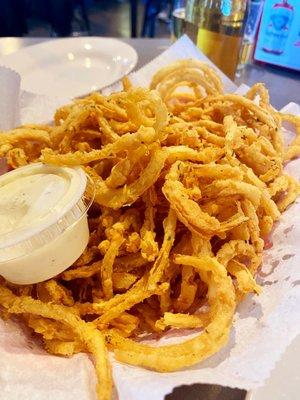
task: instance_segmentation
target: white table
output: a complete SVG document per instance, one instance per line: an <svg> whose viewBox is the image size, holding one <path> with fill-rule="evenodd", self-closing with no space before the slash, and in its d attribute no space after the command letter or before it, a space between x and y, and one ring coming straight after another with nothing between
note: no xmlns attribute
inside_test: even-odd
<svg viewBox="0 0 300 400"><path fill-rule="evenodd" d="M300 72L285 70L281 68L271 66L250 64L236 76L235 82L239 85L244 82L251 85L257 82L264 82L269 89L272 103L278 110L291 101L300 103ZM171 44L170 39L126 39L121 39L135 48L139 56L139 60L136 68L138 69L142 66L147 63L159 54ZM24 47L50 40L55 40L55 38L0 38L0 56L12 53Z"/></svg>

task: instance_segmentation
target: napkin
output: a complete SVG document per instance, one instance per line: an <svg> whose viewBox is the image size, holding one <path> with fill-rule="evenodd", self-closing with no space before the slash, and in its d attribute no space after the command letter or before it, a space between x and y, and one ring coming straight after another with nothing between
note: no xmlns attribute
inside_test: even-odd
<svg viewBox="0 0 300 400"><path fill-rule="evenodd" d="M0 86L1 90L0 103L0 130L5 130L10 129L20 123L20 84L21 80L20 75L16 72L6 67L0 67Z"/></svg>
<svg viewBox="0 0 300 400"><path fill-rule="evenodd" d="M228 343L222 350L202 363L178 372L162 374L117 362L111 354L112 369L118 400L161 400L177 386L198 383L208 383L234 387L249 390L262 385L289 344L300 332L300 255L299 248L300 226L300 204L298 199L281 217L272 236L273 247L264 252L263 264L257 278L263 289L261 296L249 295L238 307ZM78 354L69 359L48 355L39 344L30 337L25 329L14 322L0 320L0 398L4 400L74 400L96 400L95 387L96 380L92 361L88 355ZM0 127L13 126L10 111L16 116L14 123L18 124L18 108L11 105L19 104L20 121L43 122L49 119L56 106L60 105L65 99L50 99L32 94L16 93L20 80L16 74L9 82L1 79L6 72L1 68L0 73L0 82L7 85L7 106L1 98L0 107ZM129 76L135 84L148 85L154 72L162 66L178 59L194 57L198 59L207 61L206 57L200 53L187 37L183 37L161 55L138 71ZM287 172L300 179L300 160L295 160L288 165ZM222 74L222 78L227 92L236 90L235 85ZM300 113L299 105L290 103L286 110L291 113ZM165 343L179 339L166 336L159 343ZM118 91L119 85L114 85L105 92ZM287 126L286 137L294 135Z"/></svg>
<svg viewBox="0 0 300 400"><path fill-rule="evenodd" d="M53 118L54 113L57 108L71 101L71 98L67 97L60 97L50 98L44 95L37 94L22 90L21 89L21 78L19 74L11 69L0 65L0 86L1 90L0 103L0 131L11 129L22 124L31 123L33 122L46 123L50 122Z"/></svg>

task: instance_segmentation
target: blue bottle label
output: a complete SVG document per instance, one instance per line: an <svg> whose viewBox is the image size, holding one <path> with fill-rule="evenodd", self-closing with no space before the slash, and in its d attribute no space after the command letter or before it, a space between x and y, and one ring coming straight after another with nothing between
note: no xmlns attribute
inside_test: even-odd
<svg viewBox="0 0 300 400"><path fill-rule="evenodd" d="M278 4L278 3L273 6L268 25L267 26L265 34L265 41L263 49L264 51L279 55L284 52L291 25L293 18L294 13L293 11L293 7L288 5L289 4L285 2Z"/></svg>

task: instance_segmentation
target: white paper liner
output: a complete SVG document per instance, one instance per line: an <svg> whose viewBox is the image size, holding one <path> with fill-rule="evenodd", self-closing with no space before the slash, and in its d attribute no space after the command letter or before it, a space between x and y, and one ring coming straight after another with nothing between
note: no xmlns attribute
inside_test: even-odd
<svg viewBox="0 0 300 400"><path fill-rule="evenodd" d="M57 108L71 101L71 99L67 97L57 97L53 98L21 90L20 85L21 79L19 74L9 68L0 65L0 86L1 90L0 103L0 132L3 131L8 130L20 125L36 122L41 123L48 123L53 120L53 116Z"/></svg>
<svg viewBox="0 0 300 400"><path fill-rule="evenodd" d="M0 101L0 131L9 129L16 125L19 125L20 121L20 106L19 102L20 84L21 80L19 74L12 70L6 67L0 67L0 86L1 90Z"/></svg>
<svg viewBox="0 0 300 400"><path fill-rule="evenodd" d="M232 92L236 90L237 86L204 55L185 34L177 41L160 55L137 71L129 74L129 77L134 86L147 87L149 86L152 76L156 73L158 69L171 63L177 60L190 58L194 58L207 63L215 69L221 77L224 87L227 92ZM122 86L120 82L119 82L101 90L105 94L109 94L121 90Z"/></svg>
<svg viewBox="0 0 300 400"><path fill-rule="evenodd" d="M57 108L70 102L72 100L66 97L64 98L50 98L44 95L38 94L33 93L25 91L21 91L20 96L20 118L21 124L29 124L33 121L39 121L39 123L48 123L53 120L53 116Z"/></svg>
<svg viewBox="0 0 300 400"><path fill-rule="evenodd" d="M154 372L116 362L111 354L114 378L120 400L161 400L177 386L195 383L211 383L246 389L252 389L262 385L289 344L300 331L300 254L299 249L300 227L300 206L299 199L281 217L273 235L273 247L265 252L263 265L257 279L263 287L263 293L259 296L250 295L239 305L228 345L218 353L204 362L183 371L164 374ZM96 400L95 388L96 380L93 364L89 356L81 354L68 359L48 355L17 323L0 321L0 398L7 400L74 400ZM44 122L50 120L56 107L64 103L66 99L50 99L32 94L17 93L20 85L17 78L7 81L2 75L7 73L0 68L0 80L6 88L7 106L0 100L0 126L12 127L18 123L18 108L11 105L20 103L21 122ZM136 73L132 73L130 77L134 84L145 86L149 84L152 75L159 68L177 59L196 57L204 61L206 57L184 36L161 55ZM288 164L286 171L300 179L300 160L296 160ZM291 103L285 107L285 112L299 114L300 109L299 105ZM234 91L237 87L223 75L223 81L227 91ZM118 90L118 85L113 85L107 92ZM244 92L246 88L245 84L239 91ZM9 113L15 115L14 123ZM163 338L161 342L169 341Z"/></svg>

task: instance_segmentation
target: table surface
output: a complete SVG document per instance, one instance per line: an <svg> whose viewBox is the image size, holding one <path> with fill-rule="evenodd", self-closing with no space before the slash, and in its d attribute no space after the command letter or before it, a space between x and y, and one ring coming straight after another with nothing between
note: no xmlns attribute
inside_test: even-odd
<svg viewBox="0 0 300 400"><path fill-rule="evenodd" d="M166 400L262 400L298 400L300 391L300 379L299 374L295 372L297 364L299 369L300 341L300 336L289 347L287 351L272 373L265 386L251 394L247 394L243 391L211 385L194 385L175 388L172 394L166 396ZM266 84L270 91L271 99L272 103L276 108L280 108L290 102L300 103L300 73L286 70L271 66L251 65L246 66L237 76L235 81L237 85L244 83L251 85L257 82L262 82ZM158 55L168 47L171 43L169 39L128 39L122 38L123 41L133 46L137 51L139 58L136 69L138 69ZM53 38L0 38L0 56L8 55L25 47L43 42L49 40L56 40Z"/></svg>
<svg viewBox="0 0 300 400"><path fill-rule="evenodd" d="M285 69L268 65L258 65L250 64L237 74L235 81L238 85L244 83L251 85L257 82L264 82L269 89L272 103L278 110L290 102L300 103L300 72ZM139 58L136 69L138 69L150 61L168 47L171 43L169 39L132 39L122 38L121 40L133 46L137 51ZM9 54L27 46L40 43L49 40L57 40L53 38L0 38L0 56Z"/></svg>

